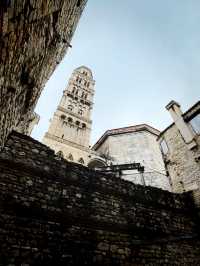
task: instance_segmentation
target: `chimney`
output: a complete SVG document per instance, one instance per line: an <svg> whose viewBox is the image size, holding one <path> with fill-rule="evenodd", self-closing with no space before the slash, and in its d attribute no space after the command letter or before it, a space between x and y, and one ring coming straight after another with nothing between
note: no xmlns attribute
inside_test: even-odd
<svg viewBox="0 0 200 266"><path fill-rule="evenodd" d="M170 113L175 124L183 138L189 149L191 149L195 147L197 145L195 139L194 140L194 135L192 131L184 120L182 114L183 114L180 107L179 103L178 103L175 101L171 101L166 107L166 108Z"/></svg>

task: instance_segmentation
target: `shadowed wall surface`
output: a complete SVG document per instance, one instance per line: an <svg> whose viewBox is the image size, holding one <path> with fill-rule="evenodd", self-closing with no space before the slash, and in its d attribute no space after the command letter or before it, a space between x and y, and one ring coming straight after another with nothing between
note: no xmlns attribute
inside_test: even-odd
<svg viewBox="0 0 200 266"><path fill-rule="evenodd" d="M51 149L29 137L13 132L10 136L6 145L0 156L0 265L133 265L199 265L200 259L198 216L190 193L176 194L150 187L145 187L106 175L102 175L80 165L70 163L56 156Z"/></svg>
<svg viewBox="0 0 200 266"><path fill-rule="evenodd" d="M79 19L86 2L86 0L52 0L27 0L23 1L19 0L15 1L3 0L0 4L0 97L0 148L3 146L8 135L14 127L21 132L26 133L28 125L32 117L32 113L43 88L45 84L57 65L63 57L69 45Z"/></svg>

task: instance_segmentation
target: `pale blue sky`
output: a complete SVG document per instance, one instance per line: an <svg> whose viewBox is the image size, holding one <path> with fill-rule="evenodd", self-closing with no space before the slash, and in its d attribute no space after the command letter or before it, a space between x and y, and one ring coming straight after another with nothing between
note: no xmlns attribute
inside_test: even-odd
<svg viewBox="0 0 200 266"><path fill-rule="evenodd" d="M173 99L180 103L184 111L200 99L200 35L199 31L200 23L200 0L194 0L108 0L89 0L80 20L72 41L72 47L47 83L39 100L36 109L41 118L40 123L35 127L32 136L40 141L49 126L49 120L53 115L71 74L74 68L85 65L92 69L96 85L95 102L92 117L93 121L92 138L92 144L108 129L143 123L147 123L161 130L168 126L171 122L171 118L165 108L166 104Z"/></svg>

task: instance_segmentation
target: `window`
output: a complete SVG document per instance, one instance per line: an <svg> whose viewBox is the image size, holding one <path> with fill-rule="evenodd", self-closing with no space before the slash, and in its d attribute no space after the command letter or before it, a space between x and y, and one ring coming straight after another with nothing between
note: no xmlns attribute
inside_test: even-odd
<svg viewBox="0 0 200 266"><path fill-rule="evenodd" d="M68 122L72 123L73 121L74 120L70 117L68 117Z"/></svg>
<svg viewBox="0 0 200 266"><path fill-rule="evenodd" d="M80 124L80 122L78 121L76 121L76 125L79 126Z"/></svg>
<svg viewBox="0 0 200 266"><path fill-rule="evenodd" d="M82 128L85 129L86 128L86 124L84 123L82 123Z"/></svg>
<svg viewBox="0 0 200 266"><path fill-rule="evenodd" d="M73 106L72 105L68 105L68 110L72 111L73 110Z"/></svg>
<svg viewBox="0 0 200 266"><path fill-rule="evenodd" d="M64 155L62 151L58 151L56 154L58 157L63 158L64 158Z"/></svg>
<svg viewBox="0 0 200 266"><path fill-rule="evenodd" d="M81 109L79 109L78 113L79 115L83 115L83 110Z"/></svg>
<svg viewBox="0 0 200 266"><path fill-rule="evenodd" d="M200 114L198 114L198 115L194 117L194 118L190 120L190 123L193 129L196 134L200 134Z"/></svg>
<svg viewBox="0 0 200 266"><path fill-rule="evenodd" d="M82 79L80 77L79 82L80 83L81 83Z"/></svg>
<svg viewBox="0 0 200 266"><path fill-rule="evenodd" d="M160 143L160 147L163 154L166 155L168 152L169 151L166 141L163 139Z"/></svg>
<svg viewBox="0 0 200 266"><path fill-rule="evenodd" d="M69 153L68 158L70 161L73 161L73 157L71 153Z"/></svg>
<svg viewBox="0 0 200 266"><path fill-rule="evenodd" d="M89 81L87 84L87 87L91 86L90 85Z"/></svg>
<svg viewBox="0 0 200 266"><path fill-rule="evenodd" d="M84 161L82 157L77 161L81 164L84 164Z"/></svg>

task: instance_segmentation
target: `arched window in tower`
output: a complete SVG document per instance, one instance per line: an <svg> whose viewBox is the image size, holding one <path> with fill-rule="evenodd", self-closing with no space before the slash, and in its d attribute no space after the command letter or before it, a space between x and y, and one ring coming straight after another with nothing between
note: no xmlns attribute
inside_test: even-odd
<svg viewBox="0 0 200 266"><path fill-rule="evenodd" d="M55 154L60 158L64 158L64 155L62 151L59 151Z"/></svg>
<svg viewBox="0 0 200 266"><path fill-rule="evenodd" d="M74 160L72 154L70 152L67 158L68 160L73 161Z"/></svg>
<svg viewBox="0 0 200 266"><path fill-rule="evenodd" d="M69 119L67 119L69 123L72 123L73 121L74 120L70 117L67 118Z"/></svg>
<svg viewBox="0 0 200 266"><path fill-rule="evenodd" d="M81 97L83 98L85 94L86 93L82 92L82 96Z"/></svg>
<svg viewBox="0 0 200 266"><path fill-rule="evenodd" d="M79 115L83 115L83 110L81 109L79 109L78 112Z"/></svg>
<svg viewBox="0 0 200 266"><path fill-rule="evenodd" d="M85 99L87 99L88 94L85 94Z"/></svg>
<svg viewBox="0 0 200 266"><path fill-rule="evenodd" d="M85 163L82 157L77 161L81 164L84 164Z"/></svg>
<svg viewBox="0 0 200 266"><path fill-rule="evenodd" d="M85 81L84 84L84 86L87 86L87 81Z"/></svg>
<svg viewBox="0 0 200 266"><path fill-rule="evenodd" d="M88 88L90 86L90 82L88 82L87 85Z"/></svg>
<svg viewBox="0 0 200 266"><path fill-rule="evenodd" d="M63 114L60 116L61 120L63 120L67 117Z"/></svg>
<svg viewBox="0 0 200 266"><path fill-rule="evenodd" d="M78 91L77 89L75 94L78 95Z"/></svg>
<svg viewBox="0 0 200 266"><path fill-rule="evenodd" d="M68 105L68 109L69 111L73 111L73 106L72 105Z"/></svg>
<svg viewBox="0 0 200 266"><path fill-rule="evenodd" d="M86 124L84 123L82 123L82 128L85 129L86 128Z"/></svg>
<svg viewBox="0 0 200 266"><path fill-rule="evenodd" d="M80 124L80 121L76 121L76 124L79 128Z"/></svg>
<svg viewBox="0 0 200 266"><path fill-rule="evenodd" d="M79 83L83 82L82 81L81 77L80 79L79 77Z"/></svg>

